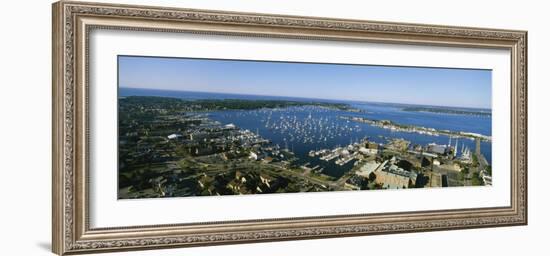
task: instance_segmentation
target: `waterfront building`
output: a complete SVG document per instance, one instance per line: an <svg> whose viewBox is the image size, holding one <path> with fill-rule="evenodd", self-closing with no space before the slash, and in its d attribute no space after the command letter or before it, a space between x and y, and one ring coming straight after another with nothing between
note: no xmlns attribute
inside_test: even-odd
<svg viewBox="0 0 550 256"><path fill-rule="evenodd" d="M365 155L374 155L378 154L378 149L369 148L361 147L359 148L359 152Z"/></svg>
<svg viewBox="0 0 550 256"><path fill-rule="evenodd" d="M356 174L366 178L368 178L371 173L379 171L387 162L387 161L380 163L373 161L369 161L362 165L356 173Z"/></svg>
<svg viewBox="0 0 550 256"><path fill-rule="evenodd" d="M443 155L444 154L448 151L447 150L448 146L444 145L434 144L436 143L429 143L427 147L427 151L430 152Z"/></svg>
<svg viewBox="0 0 550 256"><path fill-rule="evenodd" d="M384 185L383 186L383 188L390 189L394 189L407 188L409 183L409 178L405 176L394 174L396 173L385 172L384 171L376 173L376 183Z"/></svg>
<svg viewBox="0 0 550 256"><path fill-rule="evenodd" d="M416 184L417 174L413 172L404 170L404 169L395 165L390 163L390 164L386 166L380 171L376 172L376 183L383 185L383 188L392 189L408 188L410 184Z"/></svg>

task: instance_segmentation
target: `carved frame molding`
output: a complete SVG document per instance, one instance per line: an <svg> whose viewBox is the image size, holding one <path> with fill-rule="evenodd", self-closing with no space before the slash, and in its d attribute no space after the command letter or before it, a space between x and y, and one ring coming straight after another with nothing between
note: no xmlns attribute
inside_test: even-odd
<svg viewBox="0 0 550 256"><path fill-rule="evenodd" d="M62 1L53 5L53 174L53 251L58 254L204 245L362 235L520 225L527 225L527 32L519 31L396 23L228 12L140 6L116 5ZM145 227L125 227L109 229L90 229L88 224L87 185L86 181L88 160L87 155L88 124L87 101L88 35L92 29L110 29L217 34L262 37L297 38L312 40L337 40L486 48L497 48L510 49L512 54L512 163L511 206L490 208L335 216L322 216L298 218L189 224L179 224Z"/></svg>

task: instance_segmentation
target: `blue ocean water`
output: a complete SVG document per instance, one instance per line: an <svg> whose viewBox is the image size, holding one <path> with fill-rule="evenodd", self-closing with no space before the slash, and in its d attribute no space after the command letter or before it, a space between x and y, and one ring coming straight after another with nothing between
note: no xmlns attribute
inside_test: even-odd
<svg viewBox="0 0 550 256"><path fill-rule="evenodd" d="M337 146L345 146L351 143L367 137L372 141L385 144L389 138L402 138L410 141L414 144L426 145L430 143L449 144L449 136L432 136L424 134L397 132L377 127L364 123L351 122L340 118L340 116L357 116L380 120L390 120L396 123L421 126L444 130L470 132L491 136L492 124L490 116L481 116L439 113L402 111L403 107L411 105L384 103L370 103L341 101L363 110L363 113L354 113L338 110L310 106L279 109L238 110L218 111L208 113L211 118L225 124L232 123L243 129L248 129L275 143L292 150L303 163L309 162L312 166L319 165L323 167L323 172L329 175L338 177L353 164L353 161L343 166L309 157L308 151L326 148L332 149ZM190 100L203 99L270 99L274 100L315 101L338 102L338 101L301 98L213 93L121 88L119 88L119 97L132 96L157 96L178 98ZM491 142L481 142L481 152L491 164L492 157ZM458 141L459 149L463 146L475 151L475 141L461 138ZM452 145L457 144L457 139L452 139Z"/></svg>

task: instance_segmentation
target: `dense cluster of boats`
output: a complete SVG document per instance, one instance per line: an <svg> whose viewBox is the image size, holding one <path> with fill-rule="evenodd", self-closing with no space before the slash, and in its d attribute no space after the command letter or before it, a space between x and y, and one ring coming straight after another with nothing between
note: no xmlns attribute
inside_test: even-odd
<svg viewBox="0 0 550 256"><path fill-rule="evenodd" d="M355 133L361 131L361 127L356 124L354 125L349 122L343 122L333 115L326 113L333 110L312 106L303 106L301 107L294 107L282 109L259 110L265 112L262 121L264 127L275 133L281 134L284 140L290 142L294 142L306 144L325 143L339 137L351 137Z"/></svg>

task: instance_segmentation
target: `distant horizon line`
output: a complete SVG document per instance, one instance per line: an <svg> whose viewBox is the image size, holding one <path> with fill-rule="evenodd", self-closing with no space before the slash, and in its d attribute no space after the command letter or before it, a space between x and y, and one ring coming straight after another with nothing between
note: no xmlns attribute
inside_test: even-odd
<svg viewBox="0 0 550 256"><path fill-rule="evenodd" d="M409 105L423 106L455 108L479 109L488 110L492 112L492 108L482 107L476 107L456 106L434 105L427 104L407 103L392 102L376 101L354 100L346 99L333 99L310 97L291 96L277 95L273 95L251 94L242 93L220 92L201 91L181 90L160 88L145 88L122 86L118 86L118 89L128 89L151 90L169 91L180 92L202 93L221 94L237 95L250 96L277 97L297 98L302 99L322 100L335 101L346 101L362 103L392 104Z"/></svg>

